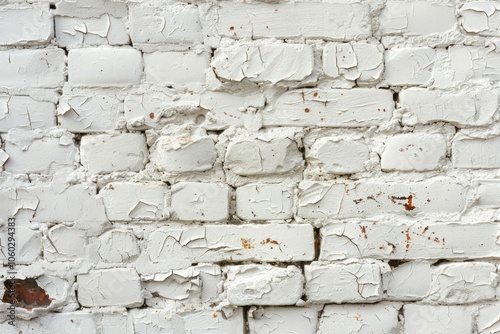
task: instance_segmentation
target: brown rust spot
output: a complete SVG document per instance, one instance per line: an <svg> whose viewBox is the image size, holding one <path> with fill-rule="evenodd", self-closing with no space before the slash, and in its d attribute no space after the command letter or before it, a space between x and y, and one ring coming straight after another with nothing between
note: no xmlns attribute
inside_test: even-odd
<svg viewBox="0 0 500 334"><path fill-rule="evenodd" d="M217 313L213 313L212 317L213 315L213 318L217 318L218 317Z"/></svg>
<svg viewBox="0 0 500 334"><path fill-rule="evenodd" d="M268 238L265 239L260 242L260 244L272 244L279 245L279 243L275 240L272 239L268 237Z"/></svg>
<svg viewBox="0 0 500 334"><path fill-rule="evenodd" d="M155 115L154 113L150 113L149 116L151 119L154 119Z"/></svg>
<svg viewBox="0 0 500 334"><path fill-rule="evenodd" d="M318 97L318 93L316 91L313 95L313 97L316 97L314 98Z"/></svg>
<svg viewBox="0 0 500 334"><path fill-rule="evenodd" d="M228 29L233 30L234 30L234 26L232 26Z"/></svg>
<svg viewBox="0 0 500 334"><path fill-rule="evenodd" d="M46 293L43 289L39 287L35 279L31 278L21 279L7 280L4 282L5 290L2 300L5 303L13 304L17 307L21 307L30 310L34 308L42 307L50 305L52 299Z"/></svg>
<svg viewBox="0 0 500 334"><path fill-rule="evenodd" d="M309 114L310 110L309 108L305 108L304 110L307 114L308 112Z"/></svg>
<svg viewBox="0 0 500 334"><path fill-rule="evenodd" d="M240 238L242 245L243 248L246 249L253 249L254 247L251 243L250 239L244 238Z"/></svg>
<svg viewBox="0 0 500 334"><path fill-rule="evenodd" d="M361 232L364 238L365 239L367 239L368 238L366 232L366 226L360 226Z"/></svg>
<svg viewBox="0 0 500 334"><path fill-rule="evenodd" d="M305 94L302 90L301 95L301 97L304 104L305 102Z"/></svg>
<svg viewBox="0 0 500 334"><path fill-rule="evenodd" d="M413 195L410 194L407 199L408 200L407 204L404 205L405 209L406 210L410 211L415 209L415 205L414 207L412 203L413 201Z"/></svg>

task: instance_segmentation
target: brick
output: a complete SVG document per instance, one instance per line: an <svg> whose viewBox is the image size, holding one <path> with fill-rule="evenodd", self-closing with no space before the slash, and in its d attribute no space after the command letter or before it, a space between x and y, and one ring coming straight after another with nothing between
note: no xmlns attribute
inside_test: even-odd
<svg viewBox="0 0 500 334"><path fill-rule="evenodd" d="M477 200L476 205L481 206L486 206L490 207L499 208L500 206L500 198L498 195L500 192L500 180L494 179L487 179L483 180L476 180L475 184L477 188L477 196L478 196Z"/></svg>
<svg viewBox="0 0 500 334"><path fill-rule="evenodd" d="M323 173L342 174L350 174L366 171L365 164L370 158L370 151L368 146L363 142L359 140L347 140L339 138L329 137L324 137L315 141L311 148L307 153L306 159L308 163L319 168Z"/></svg>
<svg viewBox="0 0 500 334"><path fill-rule="evenodd" d="M251 184L237 188L236 193L236 212L238 217L245 220L267 220L290 219L293 215L294 188L285 185L269 184Z"/></svg>
<svg viewBox="0 0 500 334"><path fill-rule="evenodd" d="M350 4L330 3L310 3L306 2L290 3L275 3L271 4L261 3L232 3L228 2L212 7L203 22L204 34L210 37L215 38L219 36L235 38L272 38L283 39L303 37L308 39L313 38L342 41L354 39L363 39L371 36L371 22L369 5L357 3Z"/></svg>
<svg viewBox="0 0 500 334"><path fill-rule="evenodd" d="M130 21L131 37L134 44L146 43L149 44L161 44L165 43L178 44L190 44L202 41L201 28L199 17L198 8L194 5L176 3L178 4L163 6L153 6L150 4L137 4L130 7Z"/></svg>
<svg viewBox="0 0 500 334"><path fill-rule="evenodd" d="M402 264L383 274L383 281L384 299L388 300L403 301L418 301L423 299L430 293L433 271L429 262L410 261Z"/></svg>
<svg viewBox="0 0 500 334"><path fill-rule="evenodd" d="M180 182L172 186L171 205L174 214L179 220L186 221L190 220L203 221L222 221L229 218L229 188L225 184L213 183Z"/></svg>
<svg viewBox="0 0 500 334"><path fill-rule="evenodd" d="M445 333L468 334L472 333L474 324L471 313L464 306L436 306L428 305L406 304L403 309L404 321L403 330L404 328L404 333L412 334L423 333Z"/></svg>
<svg viewBox="0 0 500 334"><path fill-rule="evenodd" d="M377 82L380 78L383 72L384 67L383 56L383 46L365 43L346 43L342 44L330 43L325 46L323 53L323 69L325 74L330 77L335 78L344 77L345 79L355 81L359 83L370 83Z"/></svg>
<svg viewBox="0 0 500 334"><path fill-rule="evenodd" d="M319 259L324 261L338 260L352 257L361 258L420 260L431 259L450 259L487 258L496 257L500 252L500 245L496 244L496 239L499 234L500 225L492 223L442 223L434 222L430 224L402 224L396 226L392 223L368 224L359 225L352 223L332 223L321 230L322 237L321 250Z"/></svg>
<svg viewBox="0 0 500 334"><path fill-rule="evenodd" d="M385 53L385 68L386 80L389 85L399 86L414 85L424 85L429 83L432 77L436 52L431 47L419 47L415 48L400 48L387 50Z"/></svg>
<svg viewBox="0 0 500 334"><path fill-rule="evenodd" d="M144 61L145 81L148 83L156 83L164 85L170 85L181 86L191 84L205 84L206 80L206 71L209 67L209 55L207 52L197 53L193 51L188 51L182 52L176 51L162 52L159 51L151 53L144 53Z"/></svg>
<svg viewBox="0 0 500 334"><path fill-rule="evenodd" d="M61 16L55 16L55 34L57 42L60 47L76 47L98 45L127 45L130 41L124 22L120 19L107 14L98 17L88 18L84 18Z"/></svg>
<svg viewBox="0 0 500 334"><path fill-rule="evenodd" d="M3 166L8 159L9 157L10 156L1 149L0 150L0 167L4 168L3 167Z"/></svg>
<svg viewBox="0 0 500 334"><path fill-rule="evenodd" d="M452 161L454 167L463 168L479 169L482 168L489 169L500 168L500 137L495 137L483 139L484 138L473 138L458 134L454 139L452 143Z"/></svg>
<svg viewBox="0 0 500 334"><path fill-rule="evenodd" d="M49 49L17 49L0 51L0 88L56 88L61 86L64 81L65 65L65 52L61 49L47 48Z"/></svg>
<svg viewBox="0 0 500 334"><path fill-rule="evenodd" d="M102 197L108 219L112 221L130 221L136 219L158 220L165 217L164 206L166 191L166 186L162 183L143 183L121 182L113 182L108 184L101 190L100 195Z"/></svg>
<svg viewBox="0 0 500 334"><path fill-rule="evenodd" d="M318 334L325 334L330 333L333 328L340 333L357 333L361 334L376 333L388 333L395 334L399 332L398 314L399 304L379 303L374 305L326 305L321 316Z"/></svg>
<svg viewBox="0 0 500 334"><path fill-rule="evenodd" d="M471 1L473 2L468 2L463 5L458 12L461 17L460 23L462 27L467 33L471 33L483 36L493 36L497 37L500 36L500 3L492 1L491 2L481 1Z"/></svg>
<svg viewBox="0 0 500 334"><path fill-rule="evenodd" d="M417 88L410 88L402 91L399 95L401 101L400 106L407 109L404 113L402 120L405 125L427 124L442 121L447 122L461 126L478 126L490 124L498 108L498 101L496 92L488 90L481 90L477 92L470 93L466 92L450 93L433 91Z"/></svg>
<svg viewBox="0 0 500 334"><path fill-rule="evenodd" d="M464 186L449 178L433 178L424 182L402 183L369 181L352 183L340 183L309 181L302 181L299 186L298 216L305 218L334 218L367 217L379 215L398 214L403 216L408 215L412 216L432 214L449 215L460 213L465 207L467 191Z"/></svg>
<svg viewBox="0 0 500 334"><path fill-rule="evenodd" d="M252 305L293 305L299 301L302 295L304 278L300 269L294 266L283 267L274 267L270 265L266 265L248 264L249 265L232 266L227 268L227 278L224 284L224 289L227 294L227 298L230 303L237 306Z"/></svg>
<svg viewBox="0 0 500 334"><path fill-rule="evenodd" d="M123 104L116 97L107 95L96 95L95 96L81 95L64 95L60 98L58 108L58 121L60 126L74 133L94 133L98 132L111 131L117 128L123 108Z"/></svg>
<svg viewBox="0 0 500 334"><path fill-rule="evenodd" d="M97 325L91 313L82 311L73 312L53 313L45 314L33 320L16 319L16 325L15 327L11 325L6 321L0 324L0 331L7 334L20 332L32 334L37 333L47 333L56 334L77 333L80 331L91 334L93 333L97 333Z"/></svg>
<svg viewBox="0 0 500 334"><path fill-rule="evenodd" d="M148 160L148 151L144 135L133 133L127 133L116 135L92 135L83 136L81 142L81 158L83 166L91 173L96 174L102 174L114 172L137 172L143 169Z"/></svg>
<svg viewBox="0 0 500 334"><path fill-rule="evenodd" d="M381 156L381 167L383 171L424 171L435 170L442 166L445 162L447 145L446 140L443 135L424 133L426 134L403 134L391 136L387 141L383 152Z"/></svg>
<svg viewBox="0 0 500 334"><path fill-rule="evenodd" d="M228 146L225 159L225 167L237 175L248 176L284 173L291 172L300 168L304 165L301 153L298 148L297 142L289 138L274 138L268 141L265 141L257 139L231 142Z"/></svg>
<svg viewBox="0 0 500 334"><path fill-rule="evenodd" d="M379 125L387 122L391 118L394 105L392 93L387 90L357 88L352 90L342 89L334 89L330 90L314 89L292 90L281 95L274 104L272 110L268 109L263 111L262 125L267 126L299 126L322 127L359 127Z"/></svg>
<svg viewBox="0 0 500 334"><path fill-rule="evenodd" d="M78 291L78 302L84 307L120 306L129 307L138 307L142 306L143 302L140 279L134 269L123 269L115 268L104 270L92 270L86 274L77 275Z"/></svg>
<svg viewBox="0 0 500 334"><path fill-rule="evenodd" d="M220 266L207 264L180 270L172 270L164 274L154 274L152 279L145 282L145 288L152 293L158 295L163 298L196 304L203 302L215 301L218 296L218 286L223 278Z"/></svg>
<svg viewBox="0 0 500 334"><path fill-rule="evenodd" d="M17 226L15 231L16 245L16 251L15 262L18 264L31 264L37 260L40 256L42 247L41 240L42 236L41 232L26 226ZM0 258L2 259L5 266L7 265L9 256L8 251L8 244L9 231L5 228L5 233L2 233L0 240L1 252Z"/></svg>
<svg viewBox="0 0 500 334"><path fill-rule="evenodd" d="M498 276L496 273L497 267L493 264L482 262L469 262L465 263L452 263L439 265L434 268L433 279L430 292L427 298L430 302L441 304L466 304L491 300L495 300L496 296L496 288L498 284Z"/></svg>
<svg viewBox="0 0 500 334"><path fill-rule="evenodd" d="M137 243L137 239L131 231L117 229L113 229L104 233L99 237L98 244L98 253L101 260L111 263L123 263L138 255L141 252Z"/></svg>
<svg viewBox="0 0 500 334"><path fill-rule="evenodd" d="M5 187L0 190L0 211L6 217L10 217L14 216L19 219L28 219L33 222L78 222L85 223L92 222L92 228L98 228L99 224L107 221L102 200L96 198L96 191L95 186L90 186L86 184L65 185L63 180L59 179L54 179L51 183L38 186L22 185L15 187Z"/></svg>
<svg viewBox="0 0 500 334"><path fill-rule="evenodd" d="M470 80L479 81L496 81L500 80L500 76L499 72L500 66L500 56L497 52L495 45L490 45L487 47L458 46L450 46L448 49L448 55L452 69L446 73L452 76L453 81L458 82L465 82Z"/></svg>
<svg viewBox="0 0 500 334"><path fill-rule="evenodd" d="M305 265L304 270L306 280L305 289L305 293L307 300L313 303L372 303L382 300L382 288L381 269L378 264L368 263L356 263L344 264L340 263L324 264L314 262L308 265ZM332 277L335 277L335 284L332 284Z"/></svg>
<svg viewBox="0 0 500 334"><path fill-rule="evenodd" d="M103 334L110 334L127 333L127 315L119 313L109 313L111 314L104 313L100 322L101 324Z"/></svg>
<svg viewBox="0 0 500 334"><path fill-rule="evenodd" d="M446 4L431 3L423 1L414 1L410 2L398 1L388 1L385 5L379 17L381 35L427 36L425 35L444 34L453 30L456 24L455 11L455 6L452 4Z"/></svg>
<svg viewBox="0 0 500 334"><path fill-rule="evenodd" d="M172 134L168 136L162 136L154 143L152 154L152 160L157 168L162 172L177 173L181 173L207 171L213 168L217 157L217 153L215 148L215 144L211 137L193 134L184 136Z"/></svg>
<svg viewBox="0 0 500 334"><path fill-rule="evenodd" d="M244 44L218 48L215 52L211 64L214 71L219 78L232 81L239 81L246 79L255 82L270 82L274 84L280 81L296 81L304 79L312 73L314 65L313 49L310 46L297 44L274 44L258 46L259 45L242 45Z"/></svg>
<svg viewBox="0 0 500 334"><path fill-rule="evenodd" d="M56 125L55 106L52 102L40 101L27 96L0 95L0 132L7 132L13 128L25 130L48 129L53 127Z"/></svg>
<svg viewBox="0 0 500 334"><path fill-rule="evenodd" d="M86 18L97 17L106 14L110 14L116 17L126 17L128 13L128 8L127 3L119 2L110 2L106 0L89 0L85 3L68 1L60 2L52 12L56 16L62 16ZM28 0L31 1L40 1L38 0Z"/></svg>
<svg viewBox="0 0 500 334"><path fill-rule="evenodd" d="M17 7L7 6L0 7L0 31L2 31L0 38L0 45L15 45L38 44L44 44L49 42L53 35L53 23L48 4L38 4L31 6L21 6Z"/></svg>
<svg viewBox="0 0 500 334"><path fill-rule="evenodd" d="M175 259L184 259L190 263L232 261L247 261L252 260L266 262L311 261L314 257L314 234L313 227L308 224L252 224L250 225L208 225L184 228L161 228L151 233L148 237L146 252L151 262L166 262Z"/></svg>
<svg viewBox="0 0 500 334"><path fill-rule="evenodd" d="M271 334L277 329L285 333L317 334L318 311L312 308L300 307L265 307L254 311L249 311L248 319L250 334Z"/></svg>
<svg viewBox="0 0 500 334"><path fill-rule="evenodd" d="M78 151L71 137L64 135L61 138L36 136L31 138L31 143L23 141L32 135L20 132L9 133L5 145L5 152L9 155L9 159L5 165L5 170L14 173L36 173L49 175L53 174L59 170L66 167L73 168L75 161L75 156Z"/></svg>
<svg viewBox="0 0 500 334"><path fill-rule="evenodd" d="M141 80L143 67L141 52L131 48L86 48L84 49L74 49L69 51L68 62L68 70L69 82L72 86L79 87L121 87L131 85L139 84Z"/></svg>
<svg viewBox="0 0 500 334"><path fill-rule="evenodd" d="M87 240L85 231L83 231L73 227L68 227L64 225L57 225L50 229L42 239L45 260L50 262L63 261L75 261L81 258L85 258L86 252Z"/></svg>
<svg viewBox="0 0 500 334"><path fill-rule="evenodd" d="M483 305L478 306L478 313L476 318L477 330L479 334L483 334L494 333L500 331L500 319L498 315L500 314L500 303L495 303Z"/></svg>

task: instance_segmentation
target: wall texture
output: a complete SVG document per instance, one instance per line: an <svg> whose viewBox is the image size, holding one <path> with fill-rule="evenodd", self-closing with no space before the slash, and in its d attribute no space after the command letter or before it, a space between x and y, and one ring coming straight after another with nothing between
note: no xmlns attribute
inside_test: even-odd
<svg viewBox="0 0 500 334"><path fill-rule="evenodd" d="M500 70L500 2L426 1L217 1L65 0L57 3L41 0L0 0L0 217L3 266L0 275L0 333L192 333L222 334L397 333L500 333L500 287L498 283L500 252L500 127L498 105ZM9 237L15 238L15 265L9 265ZM16 328L9 324L10 304L15 302Z"/></svg>

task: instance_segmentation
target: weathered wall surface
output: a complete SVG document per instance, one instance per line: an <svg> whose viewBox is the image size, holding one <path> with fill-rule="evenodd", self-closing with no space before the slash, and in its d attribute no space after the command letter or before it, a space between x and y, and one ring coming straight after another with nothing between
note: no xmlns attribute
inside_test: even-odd
<svg viewBox="0 0 500 334"><path fill-rule="evenodd" d="M500 127L498 105L500 70L500 1L270 1L96 0L88 1L0 0L0 217L3 266L0 275L0 333L218 333L222 334L339 333L500 333L500 288L498 281L500 258ZM8 226L15 217L16 281L9 281ZM17 292L17 329L8 324L11 282Z"/></svg>

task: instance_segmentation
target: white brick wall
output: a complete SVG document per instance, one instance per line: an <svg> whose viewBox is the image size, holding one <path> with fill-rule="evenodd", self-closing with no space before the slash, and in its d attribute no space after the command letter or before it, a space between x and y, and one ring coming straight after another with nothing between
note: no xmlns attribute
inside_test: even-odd
<svg viewBox="0 0 500 334"><path fill-rule="evenodd" d="M500 52L500 1L405 0L326 1L92 0L0 0L0 262L0 333L84 333L93 334L174 333L233 334L420 333L489 334L500 332L500 212L500 115L499 108ZM14 262L16 296L9 295L12 258ZM14 311L16 326L8 324Z"/></svg>

